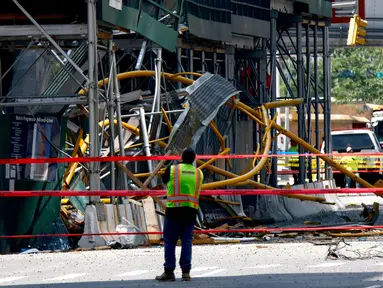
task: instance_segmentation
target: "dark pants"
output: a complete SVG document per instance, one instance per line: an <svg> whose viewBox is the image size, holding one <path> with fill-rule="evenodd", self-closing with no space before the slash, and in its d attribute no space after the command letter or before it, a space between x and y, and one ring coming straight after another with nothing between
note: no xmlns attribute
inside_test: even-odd
<svg viewBox="0 0 383 288"><path fill-rule="evenodd" d="M297 185L299 181L298 174L293 174L294 184L295 185Z"/></svg>
<svg viewBox="0 0 383 288"><path fill-rule="evenodd" d="M182 243L181 255L179 264L183 272L189 272L191 268L192 252L192 244L194 225L195 221L176 221L169 217L165 217L163 236L164 237L165 259L164 267L166 272L173 272L176 267L176 247L178 239L180 238Z"/></svg>
<svg viewBox="0 0 383 288"><path fill-rule="evenodd" d="M346 176L345 175L346 187L347 188L351 188L351 185L353 181L350 177ZM360 184L356 182L356 184L355 182L356 188L360 188ZM359 173L354 174L358 177L359 177Z"/></svg>

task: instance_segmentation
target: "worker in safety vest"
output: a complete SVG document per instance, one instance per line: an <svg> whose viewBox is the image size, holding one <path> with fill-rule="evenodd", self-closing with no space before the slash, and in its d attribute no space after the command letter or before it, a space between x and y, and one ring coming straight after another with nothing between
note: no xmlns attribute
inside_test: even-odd
<svg viewBox="0 0 383 288"><path fill-rule="evenodd" d="M347 170L352 172L356 174L355 175L359 177L359 174L355 171L358 171L358 157L357 157L350 155L351 156L346 156L342 158L341 163L345 166ZM352 179L350 177L346 176L345 175L346 184L345 188L351 188ZM353 154L353 150L351 146L351 145L348 145L346 149L346 152L351 154L352 152ZM356 183L356 188L360 188L360 187L359 183Z"/></svg>
<svg viewBox="0 0 383 288"><path fill-rule="evenodd" d="M164 183L167 184L168 189L167 194L167 206L163 232L165 256L164 271L162 275L155 277L159 281L175 281L174 271L176 267L176 247L179 237L182 243L181 255L179 264L182 270L182 281L191 281L190 272L191 268L193 232L197 214L199 207L199 196L203 180L203 174L201 170L194 167L193 163L195 160L196 154L191 148L187 148L182 155L182 162L177 165L173 165L167 168L162 178Z"/></svg>
<svg viewBox="0 0 383 288"><path fill-rule="evenodd" d="M294 154L299 154L299 147L297 143L293 140L290 140L290 147L287 151L293 155L289 155L289 159L288 162L291 170L299 170L299 158L298 156L294 156ZM294 184L297 184L298 182L298 174L294 173L293 172Z"/></svg>

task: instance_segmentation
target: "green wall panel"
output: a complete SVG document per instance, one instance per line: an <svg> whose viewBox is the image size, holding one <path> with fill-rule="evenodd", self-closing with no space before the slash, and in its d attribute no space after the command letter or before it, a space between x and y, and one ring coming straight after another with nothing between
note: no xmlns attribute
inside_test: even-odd
<svg viewBox="0 0 383 288"><path fill-rule="evenodd" d="M143 11L142 11L138 20L138 9L123 5L121 11L110 7L109 4L109 0L99 0L98 5L99 4L98 15L99 20L109 23L116 26L135 31L166 49L172 52L176 52L176 46L178 35L178 26L176 30L160 22Z"/></svg>
<svg viewBox="0 0 383 288"><path fill-rule="evenodd" d="M299 2L309 4L309 13L321 16L330 17L332 17L332 1L330 0L297 0L297 2Z"/></svg>
<svg viewBox="0 0 383 288"><path fill-rule="evenodd" d="M0 235L7 235L30 234L40 234L55 233L52 223L59 219L61 202L60 197L21 197L19 198L0 198ZM15 181L15 190L60 190L63 176L65 171L64 164L59 164L57 171L57 182ZM4 239L0 241L0 253L11 252L17 252L35 243L35 239ZM10 139L11 115L0 115L0 122L2 125L2 136L6 139ZM10 158L10 148L9 141L0 141L0 158ZM4 178L5 172L5 166L0 164L0 190L9 190L9 180ZM65 136L67 119L61 118L60 121L61 130L60 141L61 150L65 144Z"/></svg>

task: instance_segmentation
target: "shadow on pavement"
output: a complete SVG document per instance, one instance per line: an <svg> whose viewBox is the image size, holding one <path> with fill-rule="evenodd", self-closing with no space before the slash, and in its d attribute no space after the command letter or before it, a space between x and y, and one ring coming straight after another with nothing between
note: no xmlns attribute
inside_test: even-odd
<svg viewBox="0 0 383 288"><path fill-rule="evenodd" d="M210 277L202 278L195 278L190 282L182 282L179 280L175 282L165 283L156 282L155 280L132 280L89 282L84 282L52 284L47 283L43 284L27 284L12 286L2 286L16 288L16 287L31 288L118 288L129 288L138 287L142 288L155 287L197 287L222 288L248 287L285 288L304 288L302 287L323 288L339 287L346 288L376 288L383 287L383 273L373 272L367 272L365 273L323 273L297 274L265 274L238 276Z"/></svg>

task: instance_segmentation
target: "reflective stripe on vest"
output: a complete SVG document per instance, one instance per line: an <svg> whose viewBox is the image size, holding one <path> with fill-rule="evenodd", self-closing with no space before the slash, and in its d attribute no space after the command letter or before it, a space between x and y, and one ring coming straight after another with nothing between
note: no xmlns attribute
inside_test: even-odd
<svg viewBox="0 0 383 288"><path fill-rule="evenodd" d="M198 169L196 169L196 191L198 191L199 192L201 188L200 189L201 179L201 174L202 172Z"/></svg>
<svg viewBox="0 0 383 288"><path fill-rule="evenodd" d="M173 182L174 195L180 195L181 191L179 190L181 190L180 185L181 187L181 180L180 182L181 174L181 167L180 165L176 165L174 168L174 184Z"/></svg>
<svg viewBox="0 0 383 288"><path fill-rule="evenodd" d="M198 200L197 197L189 196L171 196L166 198L168 199L166 200L173 202L188 201L193 202L198 204Z"/></svg>

